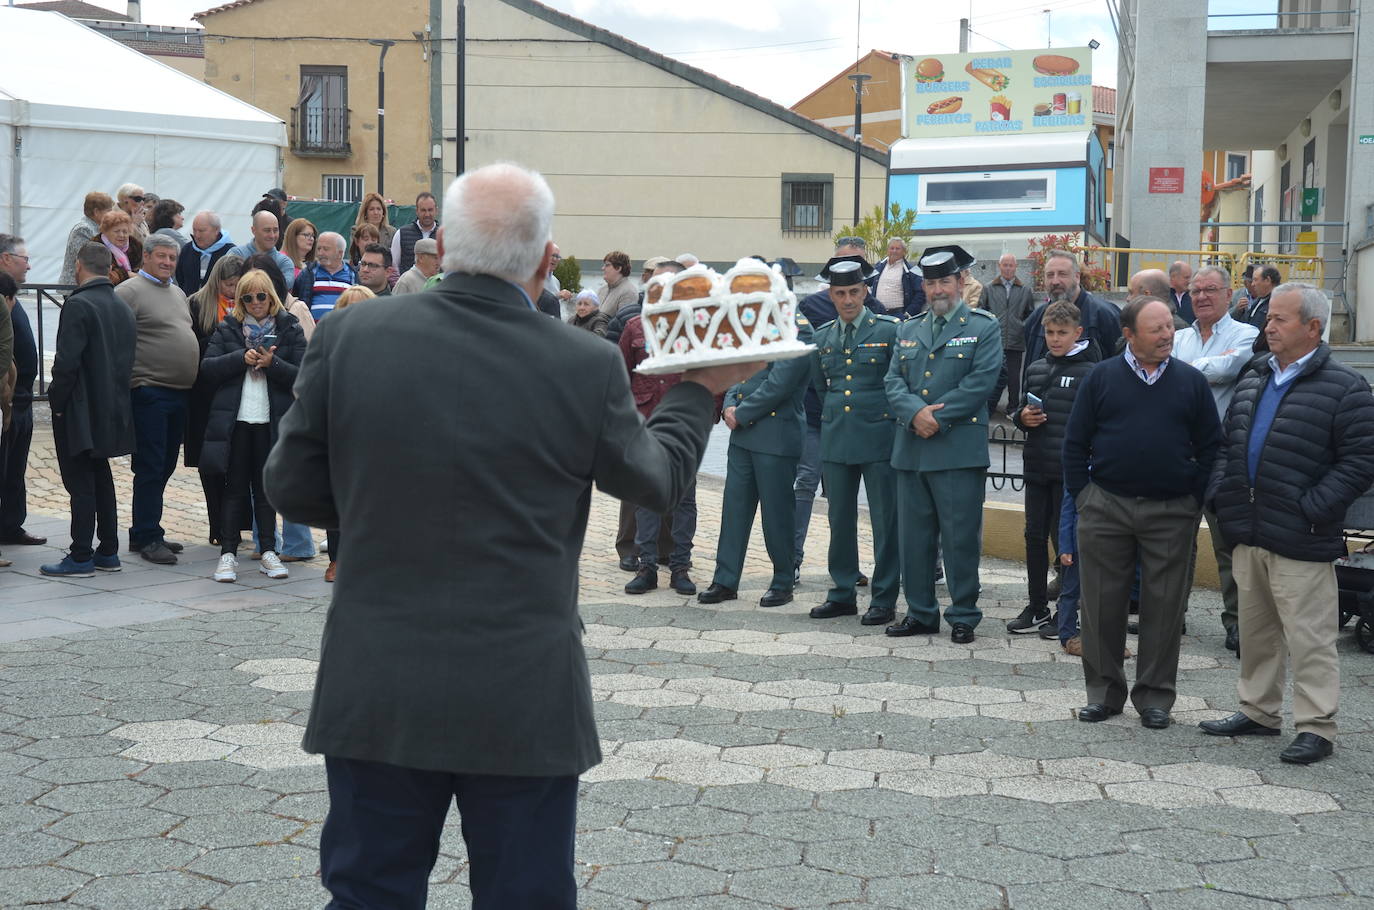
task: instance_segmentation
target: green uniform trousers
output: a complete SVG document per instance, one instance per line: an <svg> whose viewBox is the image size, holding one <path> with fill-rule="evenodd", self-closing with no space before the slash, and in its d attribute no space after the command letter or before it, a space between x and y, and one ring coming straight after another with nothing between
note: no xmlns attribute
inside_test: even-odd
<svg viewBox="0 0 1374 910"><path fill-rule="evenodd" d="M899 540L902 552L902 572L908 615L926 625L938 625L939 609L935 594L935 569L938 547L943 546L944 569L951 603L943 613L948 624L962 623L976 629L983 615L978 607L982 512L984 501L986 467L931 471L897 470Z"/></svg>
<svg viewBox="0 0 1374 910"><path fill-rule="evenodd" d="M828 508L830 535L828 564L833 586L827 594L827 600L845 604L856 604L856 585L860 572L858 546L858 491L861 478L866 489L873 535L875 566L871 582L871 607L893 610L900 586L900 550L898 542L895 472L887 461L856 464L822 462Z"/></svg>
<svg viewBox="0 0 1374 910"><path fill-rule="evenodd" d="M756 511L761 511L764 541L775 572L769 587L791 590L793 586L793 551L795 540L795 498L793 489L798 457L763 454L732 444L727 449L727 472L722 505L721 525L713 583L738 590Z"/></svg>

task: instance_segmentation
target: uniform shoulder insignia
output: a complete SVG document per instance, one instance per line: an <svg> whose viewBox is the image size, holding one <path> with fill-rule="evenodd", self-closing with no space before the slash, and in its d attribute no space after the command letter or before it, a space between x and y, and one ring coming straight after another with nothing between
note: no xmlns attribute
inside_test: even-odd
<svg viewBox="0 0 1374 910"><path fill-rule="evenodd" d="M901 320L894 316L886 314L875 314L874 318L879 321L895 324L900 324Z"/></svg>
<svg viewBox="0 0 1374 910"><path fill-rule="evenodd" d="M796 319L796 323L799 325L809 325L811 324L806 317L797 314Z"/></svg>
<svg viewBox="0 0 1374 910"><path fill-rule="evenodd" d="M968 310L971 314L995 321L996 321L998 317L986 310L978 308Z"/></svg>
<svg viewBox="0 0 1374 910"><path fill-rule="evenodd" d="M837 319L833 319L826 322L815 327L815 331L819 332L827 329L836 323Z"/></svg>

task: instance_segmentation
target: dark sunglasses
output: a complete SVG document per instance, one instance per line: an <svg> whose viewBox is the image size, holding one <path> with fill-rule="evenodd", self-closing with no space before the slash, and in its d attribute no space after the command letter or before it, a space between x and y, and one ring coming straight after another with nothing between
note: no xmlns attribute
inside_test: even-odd
<svg viewBox="0 0 1374 910"><path fill-rule="evenodd" d="M136 202L141 203L146 202L146 197L141 195L131 195L125 198Z"/></svg>
<svg viewBox="0 0 1374 910"><path fill-rule="evenodd" d="M269 294L262 292L257 292L254 294L245 294L240 297L240 303L247 305L255 300L258 302L266 302L270 300Z"/></svg>

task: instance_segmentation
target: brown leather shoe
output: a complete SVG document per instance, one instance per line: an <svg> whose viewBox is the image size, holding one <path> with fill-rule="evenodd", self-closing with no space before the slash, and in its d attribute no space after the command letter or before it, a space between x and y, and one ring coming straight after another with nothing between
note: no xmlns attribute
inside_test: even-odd
<svg viewBox="0 0 1374 910"><path fill-rule="evenodd" d="M293 562L297 562L313 560L316 557L310 556L280 555L280 561L284 563Z"/></svg>
<svg viewBox="0 0 1374 910"><path fill-rule="evenodd" d="M1081 637L1075 636L1063 644L1063 651L1068 654L1074 656L1082 657L1082 646Z"/></svg>
<svg viewBox="0 0 1374 910"><path fill-rule="evenodd" d="M331 560L324 574L324 582L331 583L335 582L336 570L336 562Z"/></svg>

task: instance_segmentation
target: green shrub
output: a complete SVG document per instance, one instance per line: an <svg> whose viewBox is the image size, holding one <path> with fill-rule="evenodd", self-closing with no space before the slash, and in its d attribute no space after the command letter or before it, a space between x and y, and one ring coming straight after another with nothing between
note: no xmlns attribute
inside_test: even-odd
<svg viewBox="0 0 1374 910"><path fill-rule="evenodd" d="M577 259L570 255L563 258L554 270L554 274L563 289L575 294L581 290L581 270Z"/></svg>
<svg viewBox="0 0 1374 910"><path fill-rule="evenodd" d="M867 242L868 258L873 262L885 257L888 240L893 237L902 238L909 243L916 224L916 211L909 209L904 209L897 203L892 203L886 215L881 206L875 206L871 213L863 216L858 225L845 225L835 232L834 238L837 242L840 237L853 236L863 237Z"/></svg>

